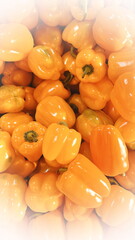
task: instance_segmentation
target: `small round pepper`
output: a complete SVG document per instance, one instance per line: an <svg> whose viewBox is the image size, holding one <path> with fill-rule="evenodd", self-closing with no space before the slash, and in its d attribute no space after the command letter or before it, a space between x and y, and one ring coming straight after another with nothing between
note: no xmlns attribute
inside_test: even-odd
<svg viewBox="0 0 135 240"><path fill-rule="evenodd" d="M70 129L75 123L75 119L76 121L75 115L72 109L68 104L68 103L58 96L49 96L44 99L37 105L36 114L35 116L36 120L42 124L47 127L52 123L66 122L66 123Z"/></svg>
<svg viewBox="0 0 135 240"><path fill-rule="evenodd" d="M34 175L30 178L28 187L26 191L25 198L26 203L32 210L36 212L40 212L44 213L49 211L53 211L55 210L62 205L64 196L56 187L57 174L55 173L50 172L46 173L38 173Z"/></svg>
<svg viewBox="0 0 135 240"><path fill-rule="evenodd" d="M18 61L24 59L28 55L31 50L33 46L33 39L31 34L27 28L22 24L14 23L10 23L6 24L0 24L0 60L5 61Z"/></svg>
<svg viewBox="0 0 135 240"><path fill-rule="evenodd" d="M46 128L39 123L35 121L31 121L31 122L19 125L19 126L14 129L12 136L12 144L15 149L22 155L32 162L39 160L42 154L42 147L43 137L45 133Z"/></svg>
<svg viewBox="0 0 135 240"><path fill-rule="evenodd" d="M89 48L85 48L79 52L76 58L76 75L80 81L85 82L89 82L94 83L98 82L104 78L106 73L107 67L105 62L106 60L105 56L101 53L97 53L93 50Z"/></svg>
<svg viewBox="0 0 135 240"><path fill-rule="evenodd" d="M104 108L106 104L110 99L110 94L113 88L113 84L112 83L108 78L109 77L105 77L100 81L95 83L89 82L86 83L82 82L79 85L80 95L83 101L86 105L88 107L94 110L99 110Z"/></svg>
<svg viewBox="0 0 135 240"><path fill-rule="evenodd" d="M58 80L60 76L60 73L63 68L63 64L62 59L58 52L52 48L48 46L39 45L39 46L34 47L31 51L28 56L28 64L32 72L37 76L42 79L45 79Z"/></svg>
<svg viewBox="0 0 135 240"><path fill-rule="evenodd" d="M33 120L31 116L30 115L23 112L20 112L16 113L7 113L1 116L0 119L0 128L3 130L8 132L12 135L13 130L20 125L24 123L27 123Z"/></svg>
<svg viewBox="0 0 135 240"><path fill-rule="evenodd" d="M81 142L81 134L76 131L77 130L71 129L70 129L66 126L62 124L53 123L49 125L44 136L42 148L42 152L45 159L47 159L48 164L53 161L55 160L60 164L65 165L70 163L77 155L78 154ZM51 147L51 152L50 150Z"/></svg>
<svg viewBox="0 0 135 240"><path fill-rule="evenodd" d="M65 169L65 172L60 174L56 182L56 185L59 190L60 191L73 202L78 205L88 208L94 208L99 206L103 204L102 203L103 198L108 196L110 192L110 184L108 180L105 176L91 161L81 154L78 154L76 158L69 164L67 169Z"/></svg>
<svg viewBox="0 0 135 240"><path fill-rule="evenodd" d="M135 101L135 72L127 72L120 75L120 76L116 81L112 90L111 95L111 100L114 106L121 116L126 120L130 122L135 123L135 109L134 105Z"/></svg>
<svg viewBox="0 0 135 240"><path fill-rule="evenodd" d="M127 171L129 167L128 156L128 152L124 140L122 136L117 128L111 125L99 125L92 130L90 138L90 149L92 156L92 160L95 165L106 175L109 176L116 176L119 174L123 174Z"/></svg>

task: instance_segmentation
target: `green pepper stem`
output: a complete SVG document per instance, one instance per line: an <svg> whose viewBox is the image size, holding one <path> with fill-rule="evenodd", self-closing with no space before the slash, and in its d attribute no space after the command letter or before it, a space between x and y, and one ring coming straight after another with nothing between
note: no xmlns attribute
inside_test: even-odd
<svg viewBox="0 0 135 240"><path fill-rule="evenodd" d="M70 52L71 56L75 58L77 57L77 49L72 46L71 45Z"/></svg>
<svg viewBox="0 0 135 240"><path fill-rule="evenodd" d="M65 71L64 73L65 79L61 79L62 84L63 82L64 87L67 87L69 83L70 83L74 76L73 77L73 73L72 75L69 71Z"/></svg>
<svg viewBox="0 0 135 240"><path fill-rule="evenodd" d="M59 175L61 173L63 173L68 170L67 169L66 167L63 167L59 169L58 170Z"/></svg>
<svg viewBox="0 0 135 240"><path fill-rule="evenodd" d="M37 136L38 138L38 134L34 131L32 130L24 133L24 138L26 142L37 142L38 140Z"/></svg>
<svg viewBox="0 0 135 240"><path fill-rule="evenodd" d="M94 67L90 64L91 65L86 65L83 67L82 68L83 72L82 77L83 78L86 76L84 75L88 75L88 76L92 74L94 71Z"/></svg>

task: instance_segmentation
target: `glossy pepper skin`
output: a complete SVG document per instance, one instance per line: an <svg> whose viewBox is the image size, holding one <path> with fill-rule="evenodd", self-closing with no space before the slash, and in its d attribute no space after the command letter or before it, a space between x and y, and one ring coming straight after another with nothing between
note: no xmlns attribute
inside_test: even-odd
<svg viewBox="0 0 135 240"><path fill-rule="evenodd" d="M121 74L128 72L134 71L135 67L135 47L133 47L131 48L123 49L123 50L110 54L108 61L108 75L110 80L114 83Z"/></svg>
<svg viewBox="0 0 135 240"><path fill-rule="evenodd" d="M34 37L34 41L36 45L40 45L49 46L58 52L59 52L60 56L62 53L62 37L61 30L57 27L51 27L46 25L42 23L43 24L39 24L35 30L33 35Z"/></svg>
<svg viewBox="0 0 135 240"><path fill-rule="evenodd" d="M79 52L83 49L87 47L91 48L94 47L95 43L92 33L92 27L93 23L88 21L80 21L74 20L68 24L65 28L62 34L62 39L67 42L71 44L72 44L73 47L77 48Z"/></svg>
<svg viewBox="0 0 135 240"><path fill-rule="evenodd" d="M92 156L92 160L93 162L105 175L110 176L117 176L118 174L122 174L126 172L129 168L128 155L127 147L126 146L124 140L122 136L117 128L111 125L101 125L94 128L91 133L90 140L90 148Z"/></svg>
<svg viewBox="0 0 135 240"><path fill-rule="evenodd" d="M11 165L15 158L15 153L11 143L11 137L9 133L5 131L1 131L0 129L0 172L3 172Z"/></svg>
<svg viewBox="0 0 135 240"><path fill-rule="evenodd" d="M109 225L110 226L117 226L120 224L124 223L124 222L129 220L132 215L134 214L135 202L135 196L129 191L117 185L112 185L110 194L107 198L103 200L103 205L96 209L97 214L101 217L102 221Z"/></svg>
<svg viewBox="0 0 135 240"><path fill-rule="evenodd" d="M6 131L12 135L13 130L20 125L24 123L27 123L33 120L31 116L30 115L23 112L20 112L16 113L7 113L1 116L0 119L0 128L4 131Z"/></svg>
<svg viewBox="0 0 135 240"><path fill-rule="evenodd" d="M33 217L29 223L28 227L28 231L30 238L34 240L41 239L47 240L48 239L55 240L57 235L59 239L60 240L66 240L66 235L65 222L62 214L60 210L54 210L56 211L52 211L45 214L42 214L36 217L37 218ZM52 229L52 225L53 227L53 232Z"/></svg>
<svg viewBox="0 0 135 240"><path fill-rule="evenodd" d="M90 213L94 210L91 208L86 208L78 205L74 203L69 199L66 196L65 199L63 211L64 218L68 221L71 222L75 220L83 220L87 219L90 215Z"/></svg>
<svg viewBox="0 0 135 240"><path fill-rule="evenodd" d="M53 211L55 210L62 205L64 196L56 187L57 174L55 173L50 172L46 173L38 173L34 175L30 178L29 183L25 196L25 200L27 204L33 211L38 212L42 212L44 213L49 211Z"/></svg>
<svg viewBox="0 0 135 240"><path fill-rule="evenodd" d="M20 112L24 107L25 100L24 102L24 100L25 92L23 88L19 86L11 85L7 85L9 86L1 86L0 89L0 113L15 112Z"/></svg>
<svg viewBox="0 0 135 240"><path fill-rule="evenodd" d="M101 53L97 53L93 50L89 48L84 48L86 49L81 50L77 56L76 59L76 74L78 78L81 82L87 82L94 83L98 82L104 78L106 73L107 67L105 61L106 60L105 56Z"/></svg>
<svg viewBox="0 0 135 240"><path fill-rule="evenodd" d="M67 126L55 123L52 123L47 129L43 139L42 152L45 159L47 159L48 165L50 161L54 161L55 160L60 164L65 165L70 163L77 155L78 154L81 142L81 134L77 132L77 131L73 129L69 129ZM50 150L51 148L51 152Z"/></svg>
<svg viewBox="0 0 135 240"><path fill-rule="evenodd" d="M132 192L135 193L135 151L133 151L129 150L128 152L129 164L129 168L127 172L126 171L126 175L119 175L115 177L115 178L120 185L124 188L127 189Z"/></svg>
<svg viewBox="0 0 135 240"><path fill-rule="evenodd" d="M24 217L27 207L24 197L27 186L23 178L17 175L5 173L1 173L3 174L0 174L0 222L5 224L16 223L21 221Z"/></svg>
<svg viewBox="0 0 135 240"><path fill-rule="evenodd" d="M44 99L37 105L36 114L35 116L36 120L42 124L47 127L52 123L66 122L69 128L71 128L75 123L75 119L76 121L75 115L72 109L68 104L68 103L61 98L62 97L54 96L49 96Z"/></svg>
<svg viewBox="0 0 135 240"><path fill-rule="evenodd" d="M116 80L113 89L111 93L111 100L113 104L116 109L124 119L130 122L135 123L135 111L134 107L135 99L135 72L127 72L123 74Z"/></svg>
<svg viewBox="0 0 135 240"><path fill-rule="evenodd" d="M135 143L135 123L132 123L127 121L121 117L119 117L117 121L115 123L115 127L118 128L121 133L121 135L122 135L125 142L128 146L132 145L132 147Z"/></svg>
<svg viewBox="0 0 135 240"><path fill-rule="evenodd" d="M83 140L84 140L88 143L89 143L92 130L95 127L102 124L113 124L111 118L102 111L96 111L87 108L87 109L82 112L82 114L81 114L77 117L76 124L75 126L77 131L81 133Z"/></svg>
<svg viewBox="0 0 135 240"><path fill-rule="evenodd" d="M23 86L27 86L31 83L32 79L32 73L28 72L25 71L20 69L18 69L14 70L11 74L12 75L9 75L3 76L1 82L2 80L3 85L10 85Z"/></svg>
<svg viewBox="0 0 135 240"><path fill-rule="evenodd" d="M41 0L37 0L38 10L39 11L39 15L42 21L49 26L65 26L72 20L72 16L70 12L70 10L68 6L67 1L59 0L47 1Z"/></svg>
<svg viewBox="0 0 135 240"><path fill-rule="evenodd" d="M81 114L87 107L83 101L82 100L80 94L79 94L75 93L77 94L72 94L70 98L68 100L69 105L72 107L73 111L77 114Z"/></svg>
<svg viewBox="0 0 135 240"><path fill-rule="evenodd" d="M15 23L9 23L7 24L0 24L0 60L5 61L18 61L24 59L29 53L33 47L33 39L31 34L27 28L24 25ZM22 37L23 35L23 39Z"/></svg>
<svg viewBox="0 0 135 240"><path fill-rule="evenodd" d="M60 76L60 73L63 68L63 64L62 59L58 52L57 52L52 48L48 46L39 45L33 48L28 56L28 64L32 72L37 76L42 79L45 79L58 80Z"/></svg>
<svg viewBox="0 0 135 240"><path fill-rule="evenodd" d="M64 99L65 99L69 98L70 94L70 91L65 88L64 87L64 86L61 81L57 80L55 81L47 80L42 82L35 88L34 93L34 97L38 103L44 99L45 97L50 96L58 96Z"/></svg>
<svg viewBox="0 0 135 240"><path fill-rule="evenodd" d="M31 162L26 159L20 154L16 151L15 152L15 156L14 160L5 172L8 173L12 174L16 174L24 178L25 178L31 174L36 168L37 167L37 163L35 162Z"/></svg>
<svg viewBox="0 0 135 240"><path fill-rule="evenodd" d="M92 1L84 0L86 1L82 0L81 1L79 0L69 0L69 4L71 12L73 16L76 20L81 21L85 19L86 20L93 20L97 15L101 9L102 8L104 7L104 0L90 0Z"/></svg>
<svg viewBox="0 0 135 240"><path fill-rule="evenodd" d="M31 122L24 124L22 124L15 128L12 135L12 144L15 149L26 158L30 161L33 162L39 160L42 154L42 147L43 137L45 133L46 128L39 123L35 121L31 121Z"/></svg>
<svg viewBox="0 0 135 240"><path fill-rule="evenodd" d="M120 116L120 115L114 106L111 100L109 100L106 104L104 108L103 109L104 112L109 116L111 116L109 117L113 120L114 124L116 121Z"/></svg>
<svg viewBox="0 0 135 240"><path fill-rule="evenodd" d="M79 153L76 158L68 165L68 168L64 173L60 174L56 182L56 185L59 190L74 203L87 208L94 208L100 206L102 203L103 198L108 196L110 191L110 184L108 180L100 170L88 159ZM73 190L76 189L76 191Z"/></svg>
<svg viewBox="0 0 135 240"><path fill-rule="evenodd" d="M110 95L113 88L113 84L112 83L108 78L109 77L104 77L101 81L94 83L90 82L86 83L82 82L79 84L80 95L83 101L86 105L88 107L94 110L100 110L104 108L106 104L110 99Z"/></svg>
<svg viewBox="0 0 135 240"><path fill-rule="evenodd" d="M67 232L67 238L68 240L77 239L79 240L84 239L99 240L103 240L104 238L103 229L99 219L96 215L97 214L93 213L89 215L89 217L84 220L76 220L71 222L67 222L66 226Z"/></svg>
<svg viewBox="0 0 135 240"><path fill-rule="evenodd" d="M117 7L111 6L113 7L107 7L101 10L98 16L97 17L93 27L93 32L94 38L97 44L101 47L105 49L113 52L121 50L123 47L127 46L131 46L133 41L132 38L134 33L132 32L132 28L134 20L134 16L125 8L121 7Z"/></svg>

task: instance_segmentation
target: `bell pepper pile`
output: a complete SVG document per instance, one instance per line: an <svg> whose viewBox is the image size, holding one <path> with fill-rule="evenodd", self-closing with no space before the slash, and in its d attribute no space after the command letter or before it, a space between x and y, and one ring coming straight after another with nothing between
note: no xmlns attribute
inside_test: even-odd
<svg viewBox="0 0 135 240"><path fill-rule="evenodd" d="M55 0L47 1L43 0L15 1L10 5L8 0L5 0L0 9L0 232L6 239L7 233L7 226L13 236L19 234L17 239L44 240L77 240L102 240L119 239L127 240L130 236L135 234L134 226L135 216L135 30L134 26L135 20L135 14L124 5L123 1L95 0Z"/></svg>

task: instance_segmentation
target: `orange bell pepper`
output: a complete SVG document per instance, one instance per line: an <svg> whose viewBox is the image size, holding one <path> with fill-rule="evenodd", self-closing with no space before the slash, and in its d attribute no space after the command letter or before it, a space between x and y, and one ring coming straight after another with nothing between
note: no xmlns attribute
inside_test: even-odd
<svg viewBox="0 0 135 240"><path fill-rule="evenodd" d="M57 27L50 27L42 23L43 24L38 25L33 34L34 37L34 41L36 45L40 45L49 46L59 53L61 55L63 51L62 46L62 37L61 30Z"/></svg>
<svg viewBox="0 0 135 240"><path fill-rule="evenodd" d="M80 94L83 101L86 105L88 107L94 110L99 110L104 108L106 104L110 99L110 94L113 88L113 84L112 83L108 78L109 77L105 77L99 82L93 83L89 82L87 83L81 82L79 86Z"/></svg>
<svg viewBox="0 0 135 240"><path fill-rule="evenodd" d="M5 172L8 173L12 174L16 174L24 178L28 177L36 168L37 167L37 163L35 162L31 162L27 160L21 155L17 152L15 152L15 156L14 160L9 167Z"/></svg>
<svg viewBox="0 0 135 240"><path fill-rule="evenodd" d="M32 122L22 124L15 128L12 135L12 144L15 149L22 155L32 162L39 160L42 154L42 147L43 137L45 133L46 128L39 123L35 121L30 121Z"/></svg>
<svg viewBox="0 0 135 240"><path fill-rule="evenodd" d="M27 123L33 120L31 116L28 114L23 113L25 112L19 112L17 113L7 113L1 116L0 119L0 128L4 131L6 131L10 133L11 136L13 131L13 130L20 125L24 123Z"/></svg>
<svg viewBox="0 0 135 240"><path fill-rule="evenodd" d="M115 127L118 128L121 134L122 135L125 142L129 147L131 143L132 146L135 145L135 123L132 123L127 121L121 117L119 117L117 121L115 123ZM133 150L135 150L134 148Z"/></svg>
<svg viewBox="0 0 135 240"><path fill-rule="evenodd" d="M135 123L135 110L134 106L135 100L135 72L128 72L121 75L120 76L116 81L114 85L114 87L111 93L111 100L113 104L116 109L125 120Z"/></svg>
<svg viewBox="0 0 135 240"><path fill-rule="evenodd" d="M98 82L104 78L106 73L107 67L105 62L106 60L105 56L101 53L97 53L93 50L89 48L86 48L79 52L79 53L76 58L76 74L79 80L83 82L89 82L94 83Z"/></svg>
<svg viewBox="0 0 135 240"><path fill-rule="evenodd" d="M25 59L18 61L14 62L15 66L18 68L23 70L27 72L31 72L31 70L28 65L28 58L25 58Z"/></svg>
<svg viewBox="0 0 135 240"><path fill-rule="evenodd" d="M71 200L66 197L65 196L65 201L63 209L63 213L64 217L67 221L71 222L75 220L84 220L90 216L90 213L94 210L91 208L87 208L77 205L71 201Z"/></svg>
<svg viewBox="0 0 135 240"><path fill-rule="evenodd" d="M93 20L97 15L101 9L102 8L104 7L104 0L90 0L92 1L84 0L70 0L69 3L71 12L74 18L78 20L79 21L81 21L85 19L86 20Z"/></svg>
<svg viewBox="0 0 135 240"><path fill-rule="evenodd" d="M1 86L0 89L0 113L13 112L20 112L24 107L25 100L24 102L24 100L25 92L23 88L19 86L12 85L9 85L5 86Z"/></svg>
<svg viewBox="0 0 135 240"><path fill-rule="evenodd" d="M129 191L117 185L112 185L110 194L107 198L103 200L103 205L96 209L96 213L100 216L103 222L110 226L117 226L120 224L124 223L124 222L129 220L134 213L135 203L135 196Z"/></svg>
<svg viewBox="0 0 135 240"><path fill-rule="evenodd" d="M24 100L25 98L24 111L35 111L36 109L37 103L34 97L34 88L30 87L28 87L28 86L24 88L25 92L25 96Z"/></svg>
<svg viewBox="0 0 135 240"><path fill-rule="evenodd" d="M90 140L90 148L92 156L92 160L93 162L105 175L110 176L117 176L118 174L122 174L126 172L128 170L129 166L128 157L128 153L124 140L121 135L118 129L115 127L111 125L101 125L94 128L91 133Z"/></svg>
<svg viewBox="0 0 135 240"><path fill-rule="evenodd" d="M39 15L42 21L49 26L65 26L72 20L72 16L69 9L67 1L60 0L50 1L38 0L37 3L38 7ZM44 14L45 13L47 14Z"/></svg>
<svg viewBox="0 0 135 240"><path fill-rule="evenodd" d="M109 100L106 104L104 108L103 109L104 112L109 116L110 116L110 118L114 121L112 122L116 122L116 121L120 116L120 115L114 106L111 100Z"/></svg>
<svg viewBox="0 0 135 240"><path fill-rule="evenodd" d="M33 39L31 34L27 28L24 25L15 23L9 23L7 24L0 24L0 33L1 31L0 40L0 60L5 61L18 61L24 59L28 54L31 50L33 46Z"/></svg>
<svg viewBox="0 0 135 240"><path fill-rule="evenodd" d="M35 240L42 239L47 239L56 240L56 238L57 236L59 240L66 240L66 235L65 222L62 214L60 210L54 210L56 211L52 211L45 214L40 215L35 218L35 217L30 221L28 227L28 231L30 238L31 239ZM52 229L52 225L53 227L53 232Z"/></svg>
<svg viewBox="0 0 135 240"><path fill-rule="evenodd" d="M64 99L65 99L69 98L70 94L70 91L65 88L64 87L61 81L57 80L55 81L48 80L41 82L36 88L34 91L34 97L38 103L44 99L45 97L50 96L58 96Z"/></svg>
<svg viewBox="0 0 135 240"><path fill-rule="evenodd" d="M37 76L42 79L46 79L57 80L59 79L61 70L63 69L63 64L62 59L58 52L56 51L52 48L48 46L45 46L41 45L33 48L28 56L28 64L32 72Z"/></svg>
<svg viewBox="0 0 135 240"><path fill-rule="evenodd" d="M71 44L72 44L73 47L78 49L79 52L83 49L87 47L92 48L94 47L95 43L92 32L93 22L91 21L80 21L74 20L68 24L65 28L62 34L62 39L67 42Z"/></svg>
<svg viewBox="0 0 135 240"><path fill-rule="evenodd" d="M27 207L24 197L25 197L25 193L27 186L23 178L17 175L14 175L6 173L2 173L1 175L0 173L0 193L1 191L0 198L0 223L5 224L10 226L10 224L20 222L24 217Z"/></svg>
<svg viewBox="0 0 135 240"><path fill-rule="evenodd" d="M119 7L115 7L111 6L113 7L107 7L101 10L98 16L97 17L93 27L93 32L94 38L97 44L102 47L102 48L113 52L121 50L123 47L132 45L133 41L134 34L132 30L133 26L133 23L135 19L131 11L129 16L129 11L125 8Z"/></svg>
<svg viewBox="0 0 135 240"><path fill-rule="evenodd" d="M67 234L67 239L70 240L76 239L79 240L85 239L98 240L98 239L102 240L104 239L104 235L102 226L99 219L95 213L92 213L87 219L83 220L76 220L71 222L67 222L66 226Z"/></svg>
<svg viewBox="0 0 135 240"><path fill-rule="evenodd" d="M86 157L87 158L91 160L92 159L90 149L89 143L88 143L85 141L81 143L80 149L79 153L80 153Z"/></svg>
<svg viewBox="0 0 135 240"><path fill-rule="evenodd" d="M83 207L90 208L94 208L100 206L102 203L103 198L108 196L110 192L110 184L108 180L100 170L88 159L79 153L76 158L68 165L68 169L64 169L66 170L65 172L60 174L56 182L56 185L59 190L74 203Z"/></svg>
<svg viewBox="0 0 135 240"><path fill-rule="evenodd" d="M0 172L3 172L11 165L15 158L15 153L11 143L11 137L9 133L5 131L1 131L0 129L0 154L1 158L0 163Z"/></svg>
<svg viewBox="0 0 135 240"><path fill-rule="evenodd" d="M135 151L133 151L129 150L128 153L129 164L129 168L125 175L119 175L115 177L115 178L120 185L126 189L130 190L131 192L135 193L135 160L134 162L135 158Z"/></svg>
<svg viewBox="0 0 135 240"><path fill-rule="evenodd" d="M47 127L52 123L66 122L69 128L71 128L75 123L75 119L76 121L75 115L72 109L61 97L57 96L49 96L44 99L37 105L36 114L35 116L36 120Z"/></svg>
<svg viewBox="0 0 135 240"><path fill-rule="evenodd" d="M53 123L49 125L44 136L42 148L42 151L44 158L48 160L48 164L53 161L55 160L60 164L65 165L70 163L77 155L78 154L81 142L81 134L76 131L77 130L71 129L70 129L66 126L62 124ZM51 147L51 152L50 150Z"/></svg>
<svg viewBox="0 0 135 240"><path fill-rule="evenodd" d="M95 127L102 124L113 124L111 118L102 111L94 111L90 109L85 109L84 112L77 117L76 124L75 126L77 131L81 133L83 140L84 140L88 143L89 143L92 130Z"/></svg>
<svg viewBox="0 0 135 240"><path fill-rule="evenodd" d="M1 81L3 85L10 85L23 86L27 86L31 83L32 79L32 73L28 72L25 71L20 69L18 69L14 70L11 74L12 75L9 75L3 76Z"/></svg>
<svg viewBox="0 0 135 240"><path fill-rule="evenodd" d="M81 114L87 107L82 100L80 94L75 94L71 95L71 96L68 100L68 102L71 107L76 114Z"/></svg>
<svg viewBox="0 0 135 240"><path fill-rule="evenodd" d="M108 61L108 75L110 80L114 83L120 75L124 73L133 71L135 68L135 47L130 48L124 49L118 52L113 52L115 53L110 54Z"/></svg>
<svg viewBox="0 0 135 240"><path fill-rule="evenodd" d="M32 210L36 212L40 212L44 213L46 212L55 210L61 206L63 202L63 198L64 196L56 187L57 174L55 173L47 172L49 173L38 173L34 175L30 178L28 187L26 191L25 198L26 203Z"/></svg>

